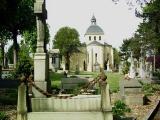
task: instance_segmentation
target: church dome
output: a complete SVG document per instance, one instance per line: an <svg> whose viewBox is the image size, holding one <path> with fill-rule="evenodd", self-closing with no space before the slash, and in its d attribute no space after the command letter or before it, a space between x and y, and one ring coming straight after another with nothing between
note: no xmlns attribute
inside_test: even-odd
<svg viewBox="0 0 160 120"><path fill-rule="evenodd" d="M104 33L102 29L96 24L96 19L94 15L93 16L91 20L91 24L87 30L85 34L86 35L104 35Z"/></svg>

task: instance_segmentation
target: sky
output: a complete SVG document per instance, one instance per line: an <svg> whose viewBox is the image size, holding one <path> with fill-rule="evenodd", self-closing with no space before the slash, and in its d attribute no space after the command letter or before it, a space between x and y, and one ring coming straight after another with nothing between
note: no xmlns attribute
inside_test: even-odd
<svg viewBox="0 0 160 120"><path fill-rule="evenodd" d="M86 41L84 39L84 35L87 29L91 24L91 22L90 21L93 15L93 13L97 20L97 25L99 25L103 30L105 34L105 42L112 45L113 47L118 48L120 47L124 39L128 38L132 36L136 30L138 25L141 21L141 19L137 18L134 13L134 9L130 10L129 9L124 0L117 4L113 3L112 0L46 0L46 7L48 14L47 23L49 24L50 28L49 27L50 30L51 40L53 40L56 33L61 27L68 26L74 28L79 32L80 36L80 41L82 42Z"/></svg>

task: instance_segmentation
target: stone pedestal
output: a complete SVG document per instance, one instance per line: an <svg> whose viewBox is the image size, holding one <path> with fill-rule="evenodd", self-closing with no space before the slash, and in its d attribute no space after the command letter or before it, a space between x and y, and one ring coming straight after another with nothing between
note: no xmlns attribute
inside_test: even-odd
<svg viewBox="0 0 160 120"><path fill-rule="evenodd" d="M34 62L34 80L36 85L42 89L42 90L47 91L47 86L48 72L47 67L48 69L47 64L48 66L47 59L47 54L45 53L35 53ZM40 94L38 91L33 88L33 92L35 97L44 97L44 95Z"/></svg>

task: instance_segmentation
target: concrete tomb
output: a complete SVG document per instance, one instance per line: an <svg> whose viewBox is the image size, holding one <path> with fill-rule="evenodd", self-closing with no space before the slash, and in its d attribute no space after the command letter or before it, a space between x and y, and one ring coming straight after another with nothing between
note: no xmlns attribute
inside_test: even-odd
<svg viewBox="0 0 160 120"><path fill-rule="evenodd" d="M132 79L130 80L121 80L120 83L120 91L121 97L127 105L143 105L144 103L144 96L142 92L142 87L138 80Z"/></svg>

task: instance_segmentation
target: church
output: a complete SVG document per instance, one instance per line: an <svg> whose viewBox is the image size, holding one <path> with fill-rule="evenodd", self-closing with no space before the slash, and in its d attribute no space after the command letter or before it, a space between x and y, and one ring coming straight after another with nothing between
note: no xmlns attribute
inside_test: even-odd
<svg viewBox="0 0 160 120"><path fill-rule="evenodd" d="M112 46L105 42L105 35L103 29L99 26L97 25L97 21L94 15L93 15L91 19L91 24L86 31L85 36L84 34L85 40L85 41L81 47L79 47L79 51L78 53L74 53L70 58L70 70L72 70L77 71L75 70L82 71L89 71L91 72L100 70L100 68L103 68L104 70L111 71L113 66L113 50ZM50 52L50 69L52 65L52 68L57 67L57 63L59 63L59 67L63 68L63 70L65 70L64 66L65 66L64 60L63 59L60 63L56 61L60 60L59 59L54 57L56 57L58 56L53 54L58 54L53 52L56 50L52 50L52 52Z"/></svg>

